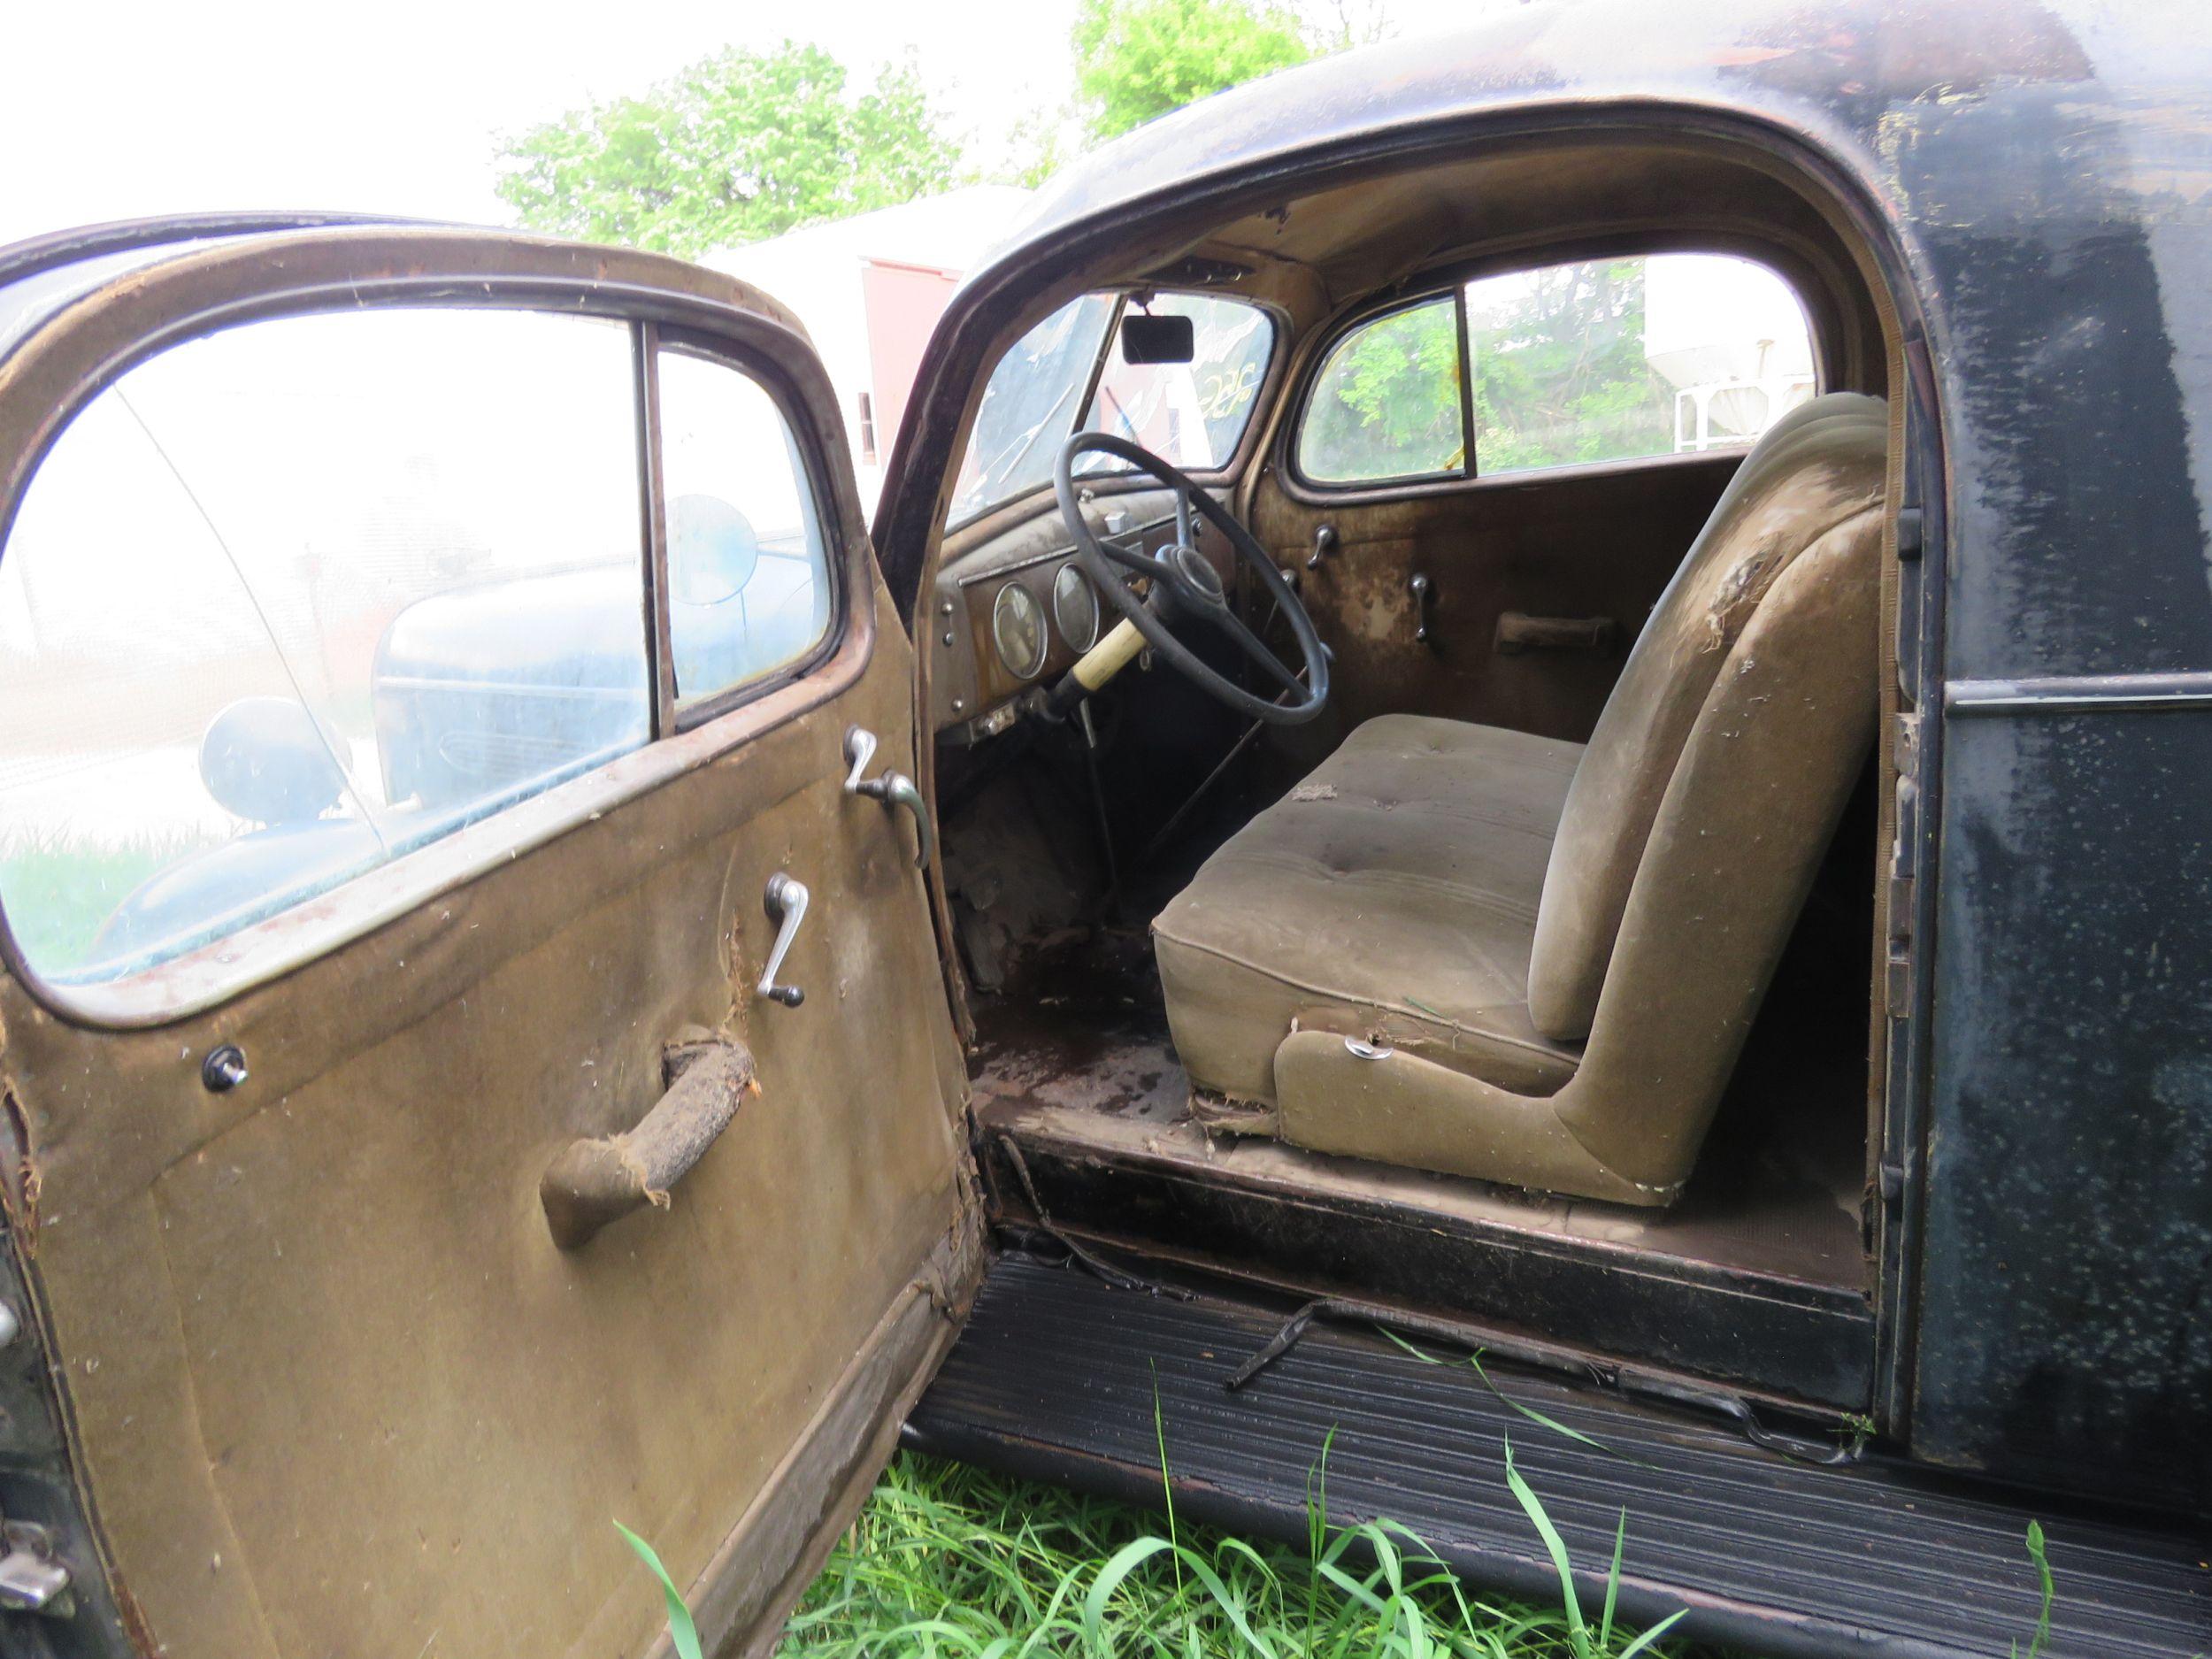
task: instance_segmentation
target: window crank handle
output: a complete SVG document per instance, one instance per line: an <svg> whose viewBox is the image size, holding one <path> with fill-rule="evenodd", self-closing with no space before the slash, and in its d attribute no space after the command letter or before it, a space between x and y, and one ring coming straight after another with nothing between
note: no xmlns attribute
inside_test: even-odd
<svg viewBox="0 0 2212 1659"><path fill-rule="evenodd" d="M763 898L767 916L777 924L777 931L755 993L788 1009L799 1007L805 998L802 987L777 984L777 977L805 916L810 896L806 887L786 872L780 872L769 878Z"/></svg>

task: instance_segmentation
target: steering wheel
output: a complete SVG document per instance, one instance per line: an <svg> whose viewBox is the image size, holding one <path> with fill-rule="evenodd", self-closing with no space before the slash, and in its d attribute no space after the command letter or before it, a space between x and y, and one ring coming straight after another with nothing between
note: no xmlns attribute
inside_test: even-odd
<svg viewBox="0 0 2212 1659"><path fill-rule="evenodd" d="M1147 645L1197 687L1232 708L1265 722L1296 726L1320 714L1329 695L1328 655L1294 588L1249 532L1179 470L1132 442L1106 433L1086 431L1074 434L1059 451L1053 475L1057 502L1082 568L1122 614L1125 620L1092 648L1055 689L1050 703L1069 706L1101 686ZM1176 492L1176 541L1154 557L1101 540L1082 513L1074 470L1079 457L1094 453L1112 455ZM1294 672L1240 617L1217 571L1196 549L1194 512L1212 523L1286 617L1303 660ZM1227 636L1282 690L1271 698L1247 689L1206 663L1172 632L1170 624L1186 618L1203 622ZM1148 594L1138 595L1125 579L1131 574L1148 579Z"/></svg>

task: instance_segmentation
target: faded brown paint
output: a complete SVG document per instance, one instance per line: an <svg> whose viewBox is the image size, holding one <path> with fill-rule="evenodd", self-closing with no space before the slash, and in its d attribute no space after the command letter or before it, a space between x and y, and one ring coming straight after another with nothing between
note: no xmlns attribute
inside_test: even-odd
<svg viewBox="0 0 2212 1659"><path fill-rule="evenodd" d="M856 527L841 555L851 605L842 646L810 677L532 803L547 821L515 857L468 868L450 848L426 859L436 889L380 926L197 1014L149 1029L96 1031L56 1013L13 972L0 982L1 1068L26 1152L8 1202L42 1329L58 1363L78 1469L116 1586L166 1653L187 1655L641 1651L660 1620L608 1517L642 1530L736 1643L780 1614L792 1578L887 1449L881 1428L940 1354L978 1263L958 1112L964 1084L912 856L893 818L841 794L843 730L864 724L896 758L911 754L910 653ZM341 233L288 249L293 271L376 268L609 281L605 302L721 324L796 385L817 432L832 430L828 388L782 315L735 284L662 259L446 234ZM623 1218L575 1252L557 1248L538 1196L540 1177L564 1146L631 1130L661 1094L663 1045L694 1029L742 1031L762 1087L659 1209ZM57 325L64 344L17 357L0 392L0 478L23 476L27 424L125 351L160 308L191 310L271 282L254 251L231 250L141 279ZM810 994L799 1010L749 1010L751 976L772 931L759 895L777 869L807 881L815 897L787 969ZM244 1048L251 1078L228 1094L203 1089L198 1059L223 1041ZM840 519L860 523L841 449L825 446ZM739 1535L777 1540L735 1561L726 1547ZM280 942L319 923L298 917L273 925ZM358 895L346 888L312 908L335 913ZM204 983L180 965L168 987Z"/></svg>

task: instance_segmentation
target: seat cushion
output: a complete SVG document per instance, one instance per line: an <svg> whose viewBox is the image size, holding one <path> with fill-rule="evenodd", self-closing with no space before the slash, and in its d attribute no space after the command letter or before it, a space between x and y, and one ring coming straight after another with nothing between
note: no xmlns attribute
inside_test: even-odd
<svg viewBox="0 0 2212 1659"><path fill-rule="evenodd" d="M1318 769L1219 849L1152 925L1173 1039L1194 1084L1238 1100L1276 1103L1275 1052L1292 1029L1320 1029L1378 1039L1526 1094L1549 1094L1573 1075L1579 1049L1540 1036L1526 1014L1528 962L1545 870L1581 745L1427 716L1385 715L1361 725Z"/></svg>

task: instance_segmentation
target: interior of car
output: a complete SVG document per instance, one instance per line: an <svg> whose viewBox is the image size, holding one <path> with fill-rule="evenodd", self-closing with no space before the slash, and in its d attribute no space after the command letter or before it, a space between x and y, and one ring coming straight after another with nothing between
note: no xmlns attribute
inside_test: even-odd
<svg viewBox="0 0 2212 1659"><path fill-rule="evenodd" d="M946 882L941 918L965 979L974 1134L999 1212L1084 1249L1122 1245L1301 1289L1394 1298L1841 1406L1864 1395L1879 1068L1870 1064L1885 800L1885 545L1893 545L1892 351L1878 287L1837 211L1765 157L1676 137L1640 146L1538 140L1397 172L1349 171L1225 218L1181 219L1075 272L1012 320L972 413L918 627Z"/></svg>

